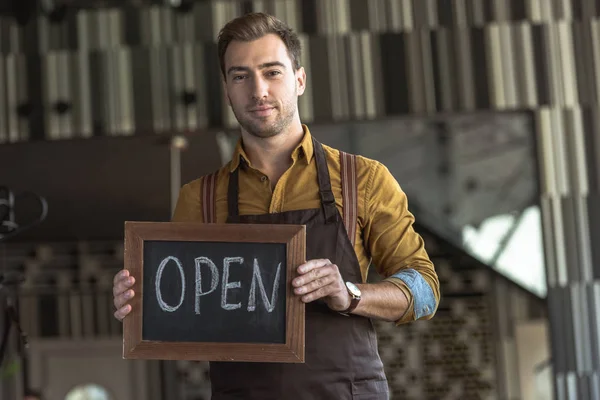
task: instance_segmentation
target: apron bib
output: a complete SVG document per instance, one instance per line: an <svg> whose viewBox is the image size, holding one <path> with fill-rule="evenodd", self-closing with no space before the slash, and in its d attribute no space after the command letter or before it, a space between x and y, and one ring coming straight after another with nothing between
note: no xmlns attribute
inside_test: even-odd
<svg viewBox="0 0 600 400"><path fill-rule="evenodd" d="M356 399L365 400L388 400L388 388L383 366L378 353L376 335L370 319L353 315L345 316L329 309L322 299L306 305L305 340L305 364L216 362L210 362L210 374L213 400L248 399L265 400L320 400ZM239 215L238 198L239 191L238 168L230 174L228 193L228 223L283 224L306 225L307 232L306 241L307 260L325 258L337 265L344 280L356 283L362 282L360 266L347 232L354 235L351 223L347 223L348 231L336 206L324 152L322 145L313 138L322 208L258 215ZM205 222L215 222L214 218L214 199L205 193L214 194L214 178L205 180L213 186L212 190L204 190ZM356 200L348 190L344 190L344 200ZM347 174L342 173L342 182ZM342 157L349 157L346 153L342 153ZM343 167L349 163L347 158Z"/></svg>

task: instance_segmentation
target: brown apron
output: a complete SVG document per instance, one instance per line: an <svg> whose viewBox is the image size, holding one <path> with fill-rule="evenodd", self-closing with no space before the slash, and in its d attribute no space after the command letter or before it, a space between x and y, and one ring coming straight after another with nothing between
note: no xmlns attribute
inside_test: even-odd
<svg viewBox="0 0 600 400"><path fill-rule="evenodd" d="M322 400L352 399L371 400L388 399L388 388L383 366L378 353L376 335L370 319L354 315L346 316L330 310L322 300L306 304L305 342L305 364L211 362L210 367L213 400L247 399L266 400L275 399ZM338 266L344 281L362 282L359 263L339 212L336 207L323 147L313 137L319 187L322 204L321 208L260 215L239 215L238 200L238 169L230 174L228 195L229 223L306 224L307 233L306 242L307 260L326 258ZM205 216L211 218L204 221L214 222L214 211L207 211L206 205L211 203L205 201ZM344 201L350 198L344 190Z"/></svg>

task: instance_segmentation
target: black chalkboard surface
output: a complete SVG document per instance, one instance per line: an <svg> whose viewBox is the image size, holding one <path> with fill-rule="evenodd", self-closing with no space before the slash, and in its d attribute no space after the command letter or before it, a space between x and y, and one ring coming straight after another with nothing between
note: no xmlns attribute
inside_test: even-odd
<svg viewBox="0 0 600 400"><path fill-rule="evenodd" d="M144 308L142 334L143 340L251 343L285 343L286 281L286 246L281 243L232 243L145 241L144 246L144 287L143 300Z"/></svg>
<svg viewBox="0 0 600 400"><path fill-rule="evenodd" d="M305 227L300 225L208 224L160 222L129 222L125 223L125 266L136 279L134 288L136 295L131 301L132 311L124 320L123 358L180 359L221 361L304 362L304 304L292 292L291 281L296 275L296 268L305 261Z"/></svg>

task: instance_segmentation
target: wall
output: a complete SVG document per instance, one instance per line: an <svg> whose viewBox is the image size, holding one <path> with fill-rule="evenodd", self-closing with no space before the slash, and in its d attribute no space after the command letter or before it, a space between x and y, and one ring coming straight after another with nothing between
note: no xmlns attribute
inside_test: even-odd
<svg viewBox="0 0 600 400"><path fill-rule="evenodd" d="M443 297L434 319L397 327L391 323L376 322L380 353L386 370L393 399L414 400L454 400L470 398L489 399L518 399L520 394L515 330L519 324L545 318L545 303L514 284L424 227L417 225L416 230L422 234L438 271ZM4 250L7 270L22 270L26 277L20 296L22 326L34 343L90 343L90 348L103 341L120 339L122 325L112 317L112 277L123 265L123 241L82 241L14 244ZM208 363L178 361L165 363L161 371L173 375L171 383L164 382L162 388L168 399L196 400L209 399ZM147 375L147 385L154 385L149 391L156 395L158 365L151 361L152 368ZM114 370L117 374L123 361L116 356ZM40 378L38 365L35 383L44 382L50 387L50 383ZM377 278L373 273L369 279L376 282Z"/></svg>

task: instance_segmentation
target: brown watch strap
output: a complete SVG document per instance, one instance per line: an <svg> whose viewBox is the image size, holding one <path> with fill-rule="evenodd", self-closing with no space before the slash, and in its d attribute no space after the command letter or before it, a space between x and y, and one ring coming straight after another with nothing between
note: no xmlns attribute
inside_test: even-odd
<svg viewBox="0 0 600 400"><path fill-rule="evenodd" d="M351 303L349 307L345 310L339 312L343 314L348 314L352 312L358 305L361 299L362 298L358 298L351 296Z"/></svg>

